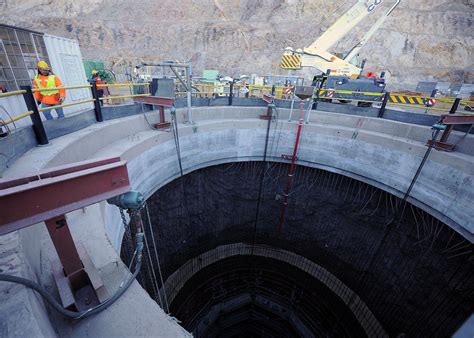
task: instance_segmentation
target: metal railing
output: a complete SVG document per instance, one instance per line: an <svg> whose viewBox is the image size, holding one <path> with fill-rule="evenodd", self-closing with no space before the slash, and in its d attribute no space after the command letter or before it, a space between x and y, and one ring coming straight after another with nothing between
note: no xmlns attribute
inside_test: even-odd
<svg viewBox="0 0 474 338"><path fill-rule="evenodd" d="M21 95L27 92L24 90L15 90L17 91L13 91L2 93L0 93L0 98L13 96L17 95Z"/></svg>
<svg viewBox="0 0 474 338"><path fill-rule="evenodd" d="M81 89L90 88L93 86L89 85L81 85L77 86L66 86L47 88L36 88L32 89L32 91L33 93L42 91L61 90L66 90Z"/></svg>
<svg viewBox="0 0 474 338"><path fill-rule="evenodd" d="M59 108L63 108L80 104L89 103L89 102L93 102L96 100L94 99L85 99L87 100L83 100L75 101L71 103L57 105L40 108L38 108L38 111L41 112L48 110L51 110Z"/></svg>
<svg viewBox="0 0 474 338"><path fill-rule="evenodd" d="M146 94L133 94L129 95L113 96L108 96L99 98L99 100L108 100L121 99L137 97L149 96L152 94L148 93Z"/></svg>
<svg viewBox="0 0 474 338"><path fill-rule="evenodd" d="M18 121L33 114L33 111L28 111L26 112L11 118L3 121L4 124L10 124L14 122Z"/></svg>
<svg viewBox="0 0 474 338"><path fill-rule="evenodd" d="M426 112L449 112L456 99L454 98L441 98L419 95L413 95L408 93L398 92L391 93L381 92L371 92L355 91L332 89L319 89L319 95L321 100L335 100L345 102L358 102L372 104L381 104L387 95L406 98L406 101L402 99L401 101L406 103L399 103L388 100L387 105L391 106L408 107L422 109ZM260 98L262 95L271 93L277 99L283 99L292 100L294 93L294 86L291 93L287 93L288 87L284 86L254 85L237 83L232 85L228 84L218 84L196 83L193 86L196 90L191 93L195 97L211 98L232 96L235 97L251 97ZM459 103L461 108L467 105L474 106L474 101L463 100ZM356 95L372 97L375 99L359 98L351 98L344 95ZM435 106L430 106L426 103L432 99L436 100ZM174 93L178 96L186 94L184 91L177 91ZM459 113L468 114L467 112L458 110ZM450 106L445 107L438 107L443 104ZM241 92L243 88L246 88L245 92Z"/></svg>
<svg viewBox="0 0 474 338"><path fill-rule="evenodd" d="M40 145L44 145L49 143L40 113L45 111L68 107L88 103L94 103L94 110L97 122L102 122L103 119L100 101L109 100L115 100L147 96L152 95L148 93L142 94L119 95L111 96L99 97L97 88L108 87L126 87L149 86L149 83L133 83L128 83L96 84L92 84L73 86L65 86L49 88L31 88L31 86L23 86L21 90L17 90L3 93L0 93L0 98L3 98L22 95L28 110L25 112L9 118L8 120L0 119L0 125L7 125L28 117L32 120L33 127L37 140ZM90 89L92 93L92 98L45 107L38 107L34 94L36 92L56 90L75 90L77 89Z"/></svg>
<svg viewBox="0 0 474 338"><path fill-rule="evenodd" d="M137 83L128 82L124 83L119 83L105 84L101 84L97 85L98 88L107 87L125 87L144 86L149 86L149 84L148 82L142 83Z"/></svg>
<svg viewBox="0 0 474 338"><path fill-rule="evenodd" d="M119 95L114 95L99 97L97 88L116 87L148 87L150 83L137 83L127 82L125 83L99 84L59 87L42 89L25 86L18 90L4 93L0 93L0 98L22 95L27 107L27 111L6 120L0 118L0 124L7 125L28 117L32 120L34 131L39 144L48 144L48 140L40 113L49 110L87 103L94 103L94 110L97 122L103 122L102 109L100 102L150 96L150 93ZM436 98L425 96L416 96L400 93L363 92L332 89L319 89L319 100L337 100L344 103L349 102L365 103L369 105L380 104L378 117L383 117L387 106L414 108L437 114L453 114L474 115L474 113L463 110L466 106L474 107L474 101L451 98ZM275 98L285 100L295 100L294 87L290 93L287 86L278 86L235 84L214 84L196 83L195 87L204 91L192 91L194 96L217 97L228 97L231 106L233 97L260 97L271 94ZM46 107L38 107L33 93L44 90L74 90L87 88L91 90L93 98ZM446 105L446 107L432 106L431 107L421 104L415 104L411 102L427 102L434 99L438 103ZM404 95L408 102L402 103L390 102L390 96ZM344 96L353 94L364 96L360 98ZM175 92L178 96L187 92ZM328 96L329 92L333 95Z"/></svg>
<svg viewBox="0 0 474 338"><path fill-rule="evenodd" d="M47 89L41 88L33 88L18 90L2 93L0 93L0 98L10 97L12 96L23 95L26 102L27 100L25 97L29 92L34 93L42 91L59 90L67 90L78 89L91 88L91 85L82 85L78 86L67 86L48 88ZM37 108L38 112L71 106L91 102L95 99L84 100L76 101L71 103L63 104L41 108ZM34 110L30 110L26 112L18 115L7 120L1 121L5 124L9 124L18 121L31 115L34 113Z"/></svg>

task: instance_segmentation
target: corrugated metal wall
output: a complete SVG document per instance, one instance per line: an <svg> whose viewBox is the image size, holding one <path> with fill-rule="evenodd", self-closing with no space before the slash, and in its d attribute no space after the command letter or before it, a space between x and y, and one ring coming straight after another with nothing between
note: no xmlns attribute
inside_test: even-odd
<svg viewBox="0 0 474 338"><path fill-rule="evenodd" d="M17 95L13 96L0 98L0 118L7 119L16 116L20 115L28 111L22 95ZM13 129L30 125L32 124L31 119L27 117L17 121L13 124L9 124L9 128Z"/></svg>
<svg viewBox="0 0 474 338"><path fill-rule="evenodd" d="M76 86L88 84L82 59L80 48L77 40L68 39L51 35L45 34L44 39L53 71L59 76L65 86ZM76 89L67 91L67 97L65 103L69 103L92 98L90 89ZM93 108L93 103L86 103L64 108L65 116Z"/></svg>

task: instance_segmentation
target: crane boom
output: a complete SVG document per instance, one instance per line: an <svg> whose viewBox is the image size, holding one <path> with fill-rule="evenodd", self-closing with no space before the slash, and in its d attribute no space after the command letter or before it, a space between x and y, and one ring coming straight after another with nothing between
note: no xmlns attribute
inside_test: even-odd
<svg viewBox="0 0 474 338"><path fill-rule="evenodd" d="M399 4L401 0L396 0L396 3L380 18L376 22L367 32L361 40L344 56L339 57L328 51L332 47L351 31L381 4L384 0L358 0L358 2L354 5L344 14L315 41L308 47L294 51L291 47L286 48L282 58L281 68L286 69L300 69L303 67L313 67L324 73L330 72L335 75L344 75L350 78L356 78L362 73L362 67L353 62L360 50L383 24L393 11Z"/></svg>
<svg viewBox="0 0 474 338"><path fill-rule="evenodd" d="M310 46L304 49L311 53L311 52L317 50L327 50L333 46L354 28L367 16L371 13L367 10L368 0L360 0L353 6L330 27L315 41Z"/></svg>
<svg viewBox="0 0 474 338"><path fill-rule="evenodd" d="M389 10L382 16L376 22L363 37L351 50L344 59L345 60L349 62L356 56L357 56L359 52L370 39L383 24L393 11L399 4L401 0L397 0Z"/></svg>

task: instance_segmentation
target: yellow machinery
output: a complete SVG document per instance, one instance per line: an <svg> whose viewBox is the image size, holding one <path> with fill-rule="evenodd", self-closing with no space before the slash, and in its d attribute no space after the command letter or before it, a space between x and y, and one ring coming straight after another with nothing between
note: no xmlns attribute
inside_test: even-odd
<svg viewBox="0 0 474 338"><path fill-rule="evenodd" d="M281 67L289 70L300 69L303 67L313 67L325 74L329 71L331 75L340 76L346 76L351 79L358 78L363 69L363 63L359 62L358 57L359 51L383 24L393 11L399 4L401 0L397 0L388 11L384 13L350 51L344 55L334 54L328 51L333 46L351 31L369 15L374 12L383 0L360 0L352 7L328 29L314 42L309 46L303 49L294 50L291 46L286 48L282 58Z"/></svg>

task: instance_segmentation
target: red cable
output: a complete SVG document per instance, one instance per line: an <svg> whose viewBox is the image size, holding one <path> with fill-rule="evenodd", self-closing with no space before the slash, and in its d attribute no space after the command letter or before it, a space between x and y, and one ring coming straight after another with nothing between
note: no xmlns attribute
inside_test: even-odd
<svg viewBox="0 0 474 338"><path fill-rule="evenodd" d="M303 119L304 103L303 100L300 104L300 108L298 126L296 138L293 153L291 160L290 170L289 170L287 183L286 188L284 194L284 198L283 203L281 209L280 218L278 228L278 233L280 234L282 230L285 220L286 211L288 204L288 199L290 191L291 191L296 164L297 155L301 133L302 128L303 124Z"/></svg>

